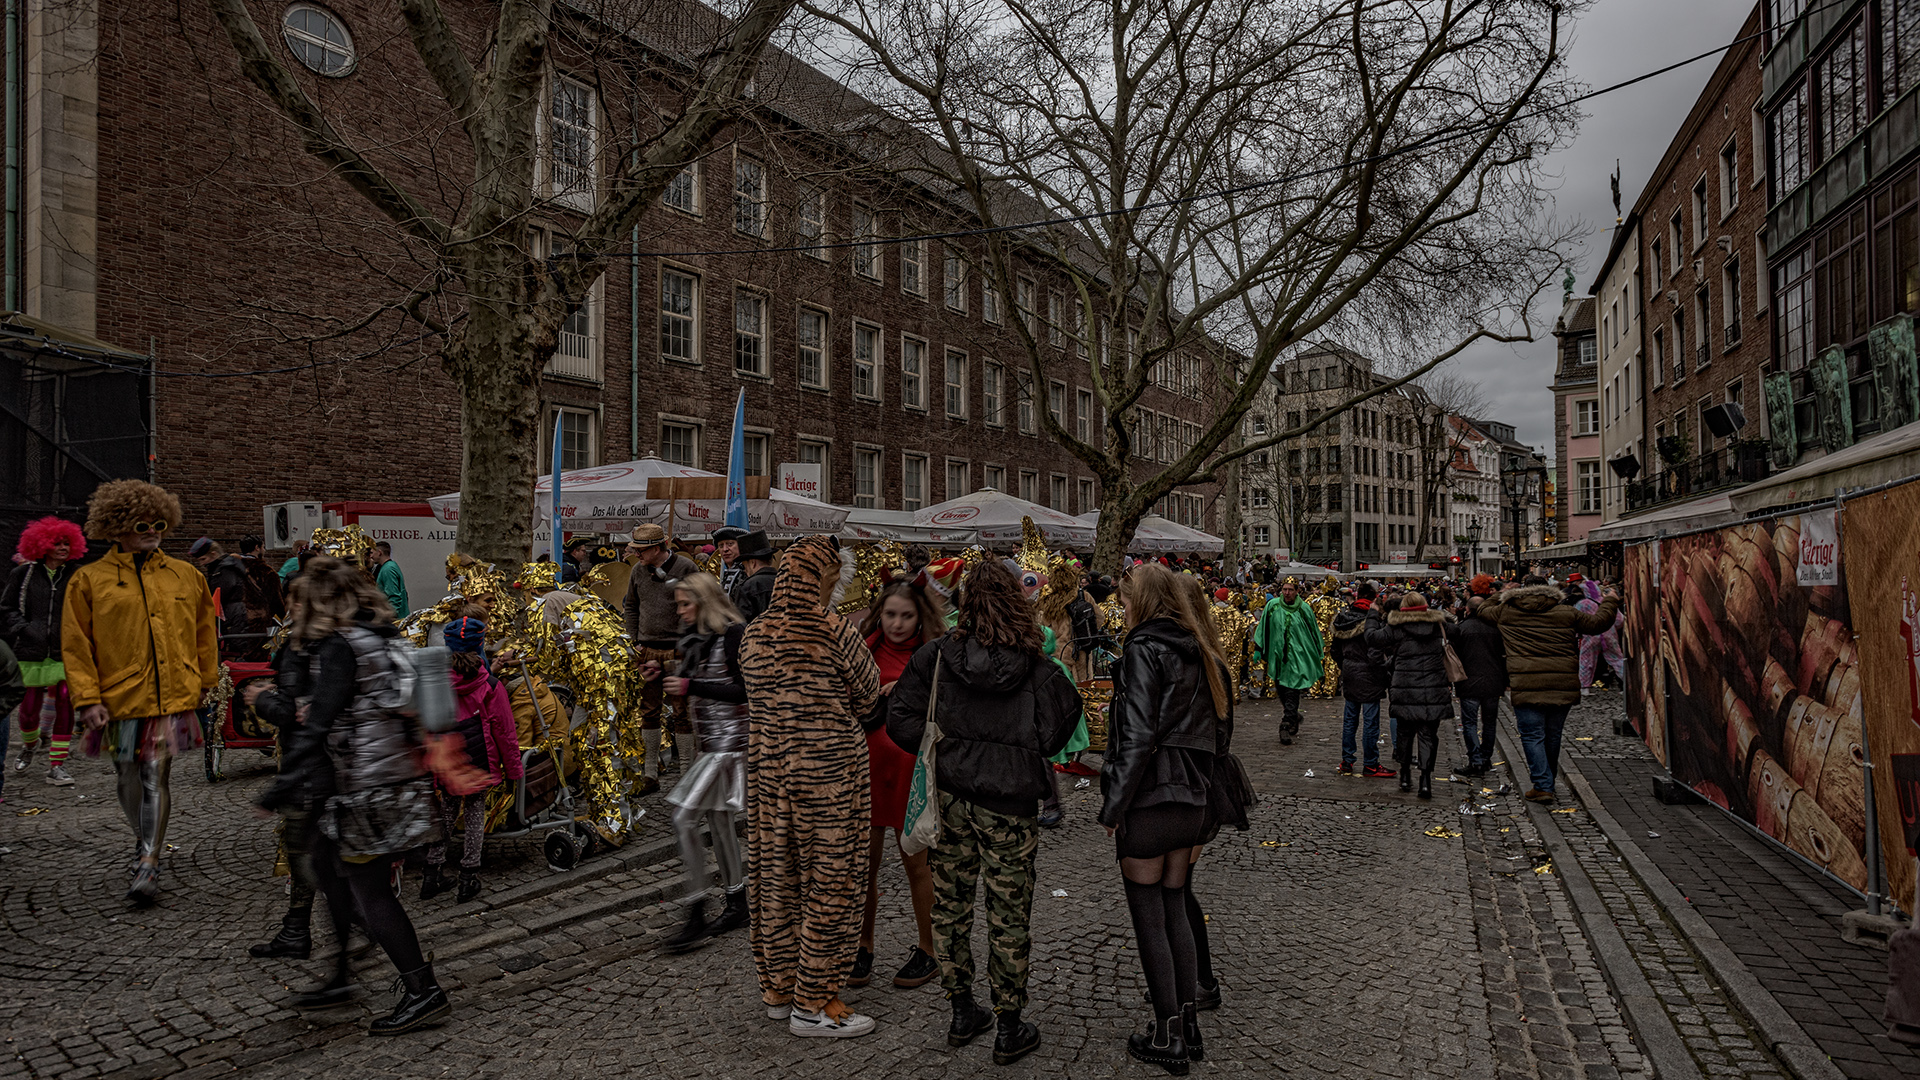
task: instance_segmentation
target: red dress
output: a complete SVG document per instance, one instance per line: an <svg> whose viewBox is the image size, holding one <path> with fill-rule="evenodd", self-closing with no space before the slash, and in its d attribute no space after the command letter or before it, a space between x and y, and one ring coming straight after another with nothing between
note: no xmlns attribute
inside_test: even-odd
<svg viewBox="0 0 1920 1080"><path fill-rule="evenodd" d="M866 735L870 759L871 822L874 827L902 828L917 754L901 749L883 727ZM881 686L897 681L914 654L922 643L918 635L903 645L895 645L886 640L883 632L877 631L865 639L879 670Z"/></svg>

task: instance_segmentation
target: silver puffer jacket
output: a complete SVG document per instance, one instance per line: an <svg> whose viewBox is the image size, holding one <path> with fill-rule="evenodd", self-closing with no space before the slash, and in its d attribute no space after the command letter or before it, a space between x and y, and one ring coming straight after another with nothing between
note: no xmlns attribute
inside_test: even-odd
<svg viewBox="0 0 1920 1080"><path fill-rule="evenodd" d="M326 734L327 751L332 762L337 793L341 794L400 784L425 774L420 748L421 736L412 720L392 710L396 704L406 699L408 690L387 651L388 640L395 635L391 627L353 626L339 632L355 656L355 686L352 698Z"/></svg>
<svg viewBox="0 0 1920 1080"><path fill-rule="evenodd" d="M744 752L747 747L749 716L746 692L738 664L739 648L744 624L734 624L722 633L688 633L680 639L678 651L680 655L679 675L690 680L688 691L702 753Z"/></svg>

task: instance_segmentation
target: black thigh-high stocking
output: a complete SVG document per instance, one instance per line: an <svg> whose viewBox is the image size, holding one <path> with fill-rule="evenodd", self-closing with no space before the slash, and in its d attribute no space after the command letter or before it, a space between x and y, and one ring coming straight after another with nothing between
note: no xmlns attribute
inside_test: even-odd
<svg viewBox="0 0 1920 1080"><path fill-rule="evenodd" d="M1197 983L1199 987L1210 987L1216 985L1216 979L1213 971L1207 925L1204 914L1193 891L1190 877L1184 892L1184 905L1195 948Z"/></svg>
<svg viewBox="0 0 1920 1080"><path fill-rule="evenodd" d="M345 985L350 978L348 947L354 908L351 889L336 857L337 847L315 827L309 854L317 888L325 897L337 944L333 984Z"/></svg>
<svg viewBox="0 0 1920 1080"><path fill-rule="evenodd" d="M1164 891L1158 881L1146 885L1126 878L1124 887L1142 966L1156 1017L1163 1020L1179 1013L1178 989L1173 959L1167 933Z"/></svg>
<svg viewBox="0 0 1920 1080"><path fill-rule="evenodd" d="M390 858L379 857L364 863L346 863L339 858L338 846L331 840L321 835L315 857L328 863L331 876L343 881L352 898L352 910L357 910L371 939L381 947L399 972L406 973L420 969L425 963L414 928L393 891ZM341 912L349 910L344 904L336 906L331 886L328 892L330 909L334 910L334 920L344 948L345 934Z"/></svg>

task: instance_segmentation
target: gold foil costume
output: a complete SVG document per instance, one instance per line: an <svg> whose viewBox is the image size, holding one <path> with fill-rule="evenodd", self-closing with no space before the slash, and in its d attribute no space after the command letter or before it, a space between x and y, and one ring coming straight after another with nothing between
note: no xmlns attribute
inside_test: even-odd
<svg viewBox="0 0 1920 1080"><path fill-rule="evenodd" d="M1323 583L1321 590L1308 601L1314 612L1323 647L1321 678L1308 689L1309 696L1315 698L1331 698L1338 693L1339 669L1331 655L1332 643L1331 622L1345 605L1337 594L1338 579L1330 575Z"/></svg>

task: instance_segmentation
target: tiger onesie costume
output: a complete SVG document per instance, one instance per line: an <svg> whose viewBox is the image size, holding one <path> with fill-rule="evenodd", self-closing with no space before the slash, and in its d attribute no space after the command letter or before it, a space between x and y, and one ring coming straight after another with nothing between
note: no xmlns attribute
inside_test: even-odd
<svg viewBox="0 0 1920 1080"><path fill-rule="evenodd" d="M870 713L879 695L878 669L860 636L846 620L824 608L823 586L841 565L840 553L830 538L815 536L798 541L781 554L769 606L743 633L740 663L752 713L748 745L748 789L751 943L764 1002L818 1012L837 997L855 957L865 892L870 822L869 758L860 718Z"/></svg>

